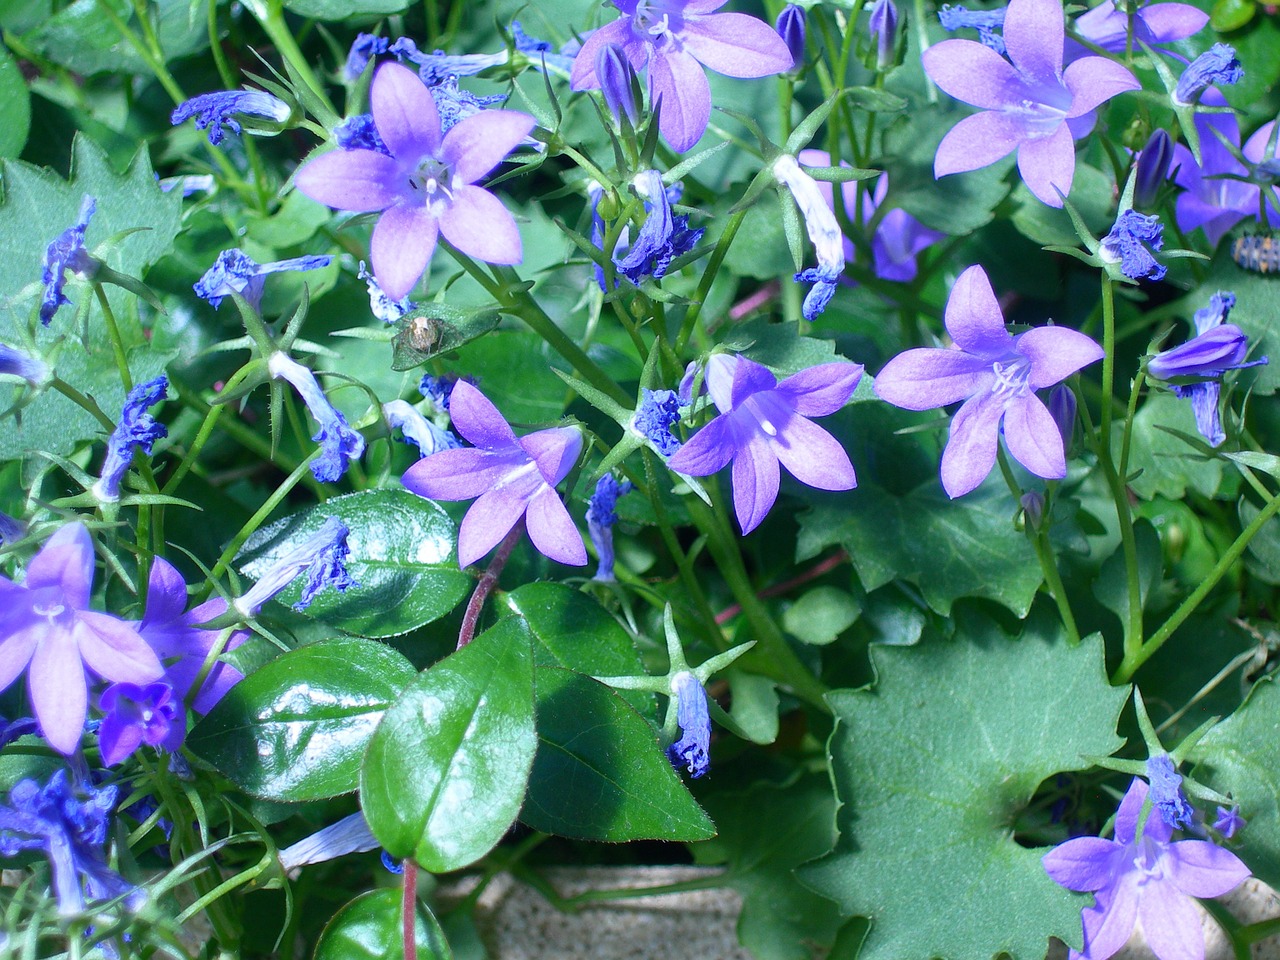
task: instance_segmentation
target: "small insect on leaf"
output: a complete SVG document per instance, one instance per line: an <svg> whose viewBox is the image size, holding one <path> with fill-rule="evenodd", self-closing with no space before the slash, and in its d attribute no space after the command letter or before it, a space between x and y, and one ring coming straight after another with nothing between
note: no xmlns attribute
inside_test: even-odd
<svg viewBox="0 0 1280 960"><path fill-rule="evenodd" d="M1232 258L1237 265L1244 269L1265 274L1280 273L1280 238L1273 235L1240 236L1234 242L1232 248Z"/></svg>

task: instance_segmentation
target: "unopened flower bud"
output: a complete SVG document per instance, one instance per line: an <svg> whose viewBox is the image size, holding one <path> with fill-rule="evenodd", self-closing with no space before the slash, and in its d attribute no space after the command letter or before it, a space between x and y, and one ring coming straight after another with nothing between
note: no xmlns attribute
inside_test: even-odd
<svg viewBox="0 0 1280 960"><path fill-rule="evenodd" d="M1035 490L1024 493L1020 498L1020 503L1022 507L1026 523L1034 530L1039 528L1043 517L1045 502L1043 494Z"/></svg>
<svg viewBox="0 0 1280 960"><path fill-rule="evenodd" d="M1189 64L1179 80L1173 94L1173 103L1185 106L1197 103L1203 91L1211 85L1236 84L1243 78L1244 72L1234 48L1225 43L1215 43L1212 47Z"/></svg>
<svg viewBox="0 0 1280 960"><path fill-rule="evenodd" d="M639 117L638 84L635 72L622 48L615 44L606 44L600 48L596 60L596 70L606 104L618 122L625 116L634 128Z"/></svg>
<svg viewBox="0 0 1280 960"><path fill-rule="evenodd" d="M1148 209L1154 205L1158 192L1167 179L1173 154L1173 142L1168 132L1162 128L1154 131L1138 156L1136 164L1136 179L1134 199L1134 206Z"/></svg>
<svg viewBox="0 0 1280 960"><path fill-rule="evenodd" d="M877 47L877 67L883 71L895 63L896 32L898 23L898 12L892 0L876 0L871 9L869 28L872 35L876 37Z"/></svg>
<svg viewBox="0 0 1280 960"><path fill-rule="evenodd" d="M787 4L778 16L775 26L776 31L785 43L793 59L792 72L800 72L805 60L806 24L807 13L803 8L795 4Z"/></svg>
<svg viewBox="0 0 1280 960"><path fill-rule="evenodd" d="M1050 413L1062 437L1065 451L1069 454L1073 438L1077 412L1077 403L1074 393L1070 387L1065 384L1059 383L1050 394L1047 405Z"/></svg>

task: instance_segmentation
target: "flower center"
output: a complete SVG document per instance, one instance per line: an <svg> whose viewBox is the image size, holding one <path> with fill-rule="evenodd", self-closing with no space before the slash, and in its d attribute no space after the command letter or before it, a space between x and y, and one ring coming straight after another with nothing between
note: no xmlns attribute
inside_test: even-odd
<svg viewBox="0 0 1280 960"><path fill-rule="evenodd" d="M678 44L677 35L683 27L683 18L678 11L673 11L661 0L640 0L633 15L633 30L642 39L647 39L660 46L670 43Z"/></svg>
<svg viewBox="0 0 1280 960"><path fill-rule="evenodd" d="M1006 112L1013 115L1025 128L1031 139L1038 139L1049 136L1056 132L1065 117L1071 102L1070 96L1064 88L1065 100L1046 90L1047 100L1024 98L1019 103L1006 107Z"/></svg>
<svg viewBox="0 0 1280 960"><path fill-rule="evenodd" d="M452 173L446 164L432 157L427 157L422 159L409 176L408 183L411 195L429 207L438 204L448 204L452 199Z"/></svg>
<svg viewBox="0 0 1280 960"><path fill-rule="evenodd" d="M1164 877L1163 858L1163 846L1143 837L1136 848L1133 864L1141 876L1140 883L1144 884L1150 881L1158 881Z"/></svg>
<svg viewBox="0 0 1280 960"><path fill-rule="evenodd" d="M35 591L31 606L32 614L47 619L51 626L56 621L63 618L67 612L67 608L62 590L55 586L40 588Z"/></svg>
<svg viewBox="0 0 1280 960"><path fill-rule="evenodd" d="M992 369L996 379L991 392L1005 396L1005 400L1011 400L1025 395L1029 390L1028 379L1031 368L1030 358L1020 354L1009 354L1004 358L993 363Z"/></svg>

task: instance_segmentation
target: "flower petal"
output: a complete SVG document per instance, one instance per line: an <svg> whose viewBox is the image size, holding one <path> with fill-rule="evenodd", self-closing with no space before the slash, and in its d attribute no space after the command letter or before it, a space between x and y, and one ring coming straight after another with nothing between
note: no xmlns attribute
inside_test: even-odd
<svg viewBox="0 0 1280 960"><path fill-rule="evenodd" d="M1101 347L1088 336L1068 328L1056 326L1046 326L1032 329L1016 338L1016 351L1028 357L1032 363L1027 382L1034 389L1041 389L1056 384L1082 368L1101 359L1104 353Z"/></svg>
<svg viewBox="0 0 1280 960"><path fill-rule="evenodd" d="M386 62L378 68L373 80L370 93L371 110L377 130L395 158L414 165L424 156L439 157L441 138L439 113L433 97L416 72L394 62Z"/></svg>
<svg viewBox="0 0 1280 960"><path fill-rule="evenodd" d="M733 410L732 396L734 375L737 367L742 358L738 355L726 353L716 353L709 358L706 364L704 383L707 392L720 412L725 415Z"/></svg>
<svg viewBox="0 0 1280 960"><path fill-rule="evenodd" d="M76 644L69 631L55 628L48 631L35 650L28 677L29 696L43 735L61 753L69 755L78 748L87 712L87 683Z"/></svg>
<svg viewBox="0 0 1280 960"><path fill-rule="evenodd" d="M776 500L779 482L779 463L769 443L762 437L752 437L739 450L733 464L732 483L736 515L744 535L750 532L760 524Z"/></svg>
<svg viewBox="0 0 1280 960"><path fill-rule="evenodd" d="M943 453L941 464L941 479L945 492L953 499L972 491L985 480L995 463L998 448L999 422L1004 412L1004 400L997 393L987 392L973 397L965 402L952 419L948 441Z"/></svg>
<svg viewBox="0 0 1280 960"><path fill-rule="evenodd" d="M1026 125L999 112L986 111L961 119L944 137L935 154L934 168L935 178L950 174L971 171L990 165L1015 150L1027 135Z"/></svg>
<svg viewBox="0 0 1280 960"><path fill-rule="evenodd" d="M1199 910L1194 900L1180 892L1169 883L1159 883L1155 889L1146 889L1139 902L1139 915L1147 945L1160 960L1204 960L1205 953L1204 938Z"/></svg>
<svg viewBox="0 0 1280 960"><path fill-rule="evenodd" d="M30 661L41 638L48 628L46 620L32 616L24 618L28 623L15 629L13 619L4 624L10 631L0 644L0 690L6 689L22 672Z"/></svg>
<svg viewBox="0 0 1280 960"><path fill-rule="evenodd" d="M162 664L154 651L133 626L108 614L91 611L80 611L71 632L85 665L101 676L112 681L142 684L161 679L164 673Z"/></svg>
<svg viewBox="0 0 1280 960"><path fill-rule="evenodd" d="M570 79L572 91L580 91L601 88L601 83L596 73L596 62L599 49L610 44L624 46L633 39L632 21L626 16L600 27L588 36L575 56Z"/></svg>
<svg viewBox="0 0 1280 960"><path fill-rule="evenodd" d="M299 170L296 177L297 188L313 200L339 210L362 212L381 210L393 204L399 196L400 166L394 158L372 150L335 150L307 161Z"/></svg>
<svg viewBox="0 0 1280 960"><path fill-rule="evenodd" d="M999 108L1026 98L1028 93L1025 83L1011 64L993 50L978 42L961 39L950 39L937 44L923 52L922 61L929 78L946 93L958 100L985 109Z"/></svg>
<svg viewBox="0 0 1280 960"><path fill-rule="evenodd" d="M513 468L513 459L487 451L471 448L443 450L421 459L407 469L402 478L402 484L413 493L429 499L453 501L472 499L494 488Z"/></svg>
<svg viewBox="0 0 1280 960"><path fill-rule="evenodd" d="M540 552L549 558L568 565L579 566L587 564L587 555L579 532L563 502L551 487L544 485L542 489L530 499L526 513L526 525L531 541Z"/></svg>
<svg viewBox="0 0 1280 960"><path fill-rule="evenodd" d="M1008 55L1019 72L1038 85L1057 85L1062 72L1065 30L1063 7L1059 0L1011 0L1008 6L1003 29L1003 35Z"/></svg>
<svg viewBox="0 0 1280 960"><path fill-rule="evenodd" d="M991 362L954 349L917 348L906 351L890 360L874 381L873 389L877 396L891 404L908 410L926 410L957 402L989 389L994 380Z"/></svg>
<svg viewBox="0 0 1280 960"><path fill-rule="evenodd" d="M777 436L769 439L770 448L782 465L801 483L823 490L847 490L856 487L856 476L846 451L831 434L802 416L793 416L779 427Z"/></svg>
<svg viewBox="0 0 1280 960"><path fill-rule="evenodd" d="M735 409L742 405L745 400L754 394L773 390L777 384L777 380L765 366L740 355L733 372L733 378L730 396L730 408Z"/></svg>
<svg viewBox="0 0 1280 960"><path fill-rule="evenodd" d="M1135 870L1124 873L1115 885L1095 893L1095 906L1082 910L1082 922L1084 934L1084 956L1092 958L1109 958L1125 946L1132 934L1137 917L1140 903L1138 881L1139 873Z"/></svg>
<svg viewBox="0 0 1280 960"><path fill-rule="evenodd" d="M793 59L786 44L775 30L758 18L741 13L719 13L711 15L686 17L680 38L684 48L705 66L727 76L739 78L758 78L780 73L793 68Z"/></svg>
<svg viewBox="0 0 1280 960"><path fill-rule="evenodd" d="M1080 892L1101 890L1112 882L1125 850L1124 844L1098 837L1077 837L1061 844L1046 853L1042 859L1042 865L1050 877L1055 882L1069 890Z"/></svg>
<svg viewBox="0 0 1280 960"><path fill-rule="evenodd" d="M522 247L520 234L513 216L494 195L481 187L465 185L454 189L452 198L440 219L439 228L447 240L465 254L488 263L501 264L519 264L522 259Z"/></svg>
<svg viewBox="0 0 1280 960"><path fill-rule="evenodd" d="M459 566L464 568L474 563L498 545L524 514L529 499L516 490L506 487L500 487L482 495L471 505L460 526L458 545Z"/></svg>
<svg viewBox="0 0 1280 960"><path fill-rule="evenodd" d="M370 255L374 268L375 278L385 294L392 300L398 300L407 295L424 273L437 244L438 224L427 208L420 206L393 205L387 208L378 221L372 234Z"/></svg>
<svg viewBox="0 0 1280 960"><path fill-rule="evenodd" d="M1055 187L1065 196L1069 194L1074 175L1075 149L1071 131L1063 122L1051 136L1040 139L1024 141L1018 148L1018 168L1027 187L1034 195L1048 206L1059 208L1064 204Z"/></svg>
<svg viewBox="0 0 1280 960"><path fill-rule="evenodd" d="M1047 479L1060 479L1066 476L1065 454L1062 435L1047 408L1034 394L1028 394L1007 404L1003 421L1004 434L1009 453L1032 474Z"/></svg>
<svg viewBox="0 0 1280 960"><path fill-rule="evenodd" d="M651 103L656 106L661 99L660 131L674 151L682 153L693 147L703 135L709 122L711 99L710 86L699 62L687 53L662 51L652 54L648 66L648 75Z"/></svg>
<svg viewBox="0 0 1280 960"><path fill-rule="evenodd" d="M1148 793L1147 781L1134 777L1117 811L1114 829L1115 840L1123 844L1131 844L1134 839L1142 806ZM1150 818L1145 828L1149 831L1153 824ZM1160 818L1153 818L1161 822Z"/></svg>
<svg viewBox="0 0 1280 960"><path fill-rule="evenodd" d="M1154 43L1168 43L1183 39L1197 33L1208 23L1209 15L1190 4L1175 2L1151 3L1140 9L1138 14L1152 33Z"/></svg>
<svg viewBox="0 0 1280 960"><path fill-rule="evenodd" d="M856 389L864 370L861 364L842 362L834 362L806 368L788 377L777 386L776 391L790 401L796 413L806 417L826 416L844 407Z"/></svg>
<svg viewBox="0 0 1280 960"><path fill-rule="evenodd" d="M577 427L561 427L541 430L519 439L517 443L536 464L545 482L550 486L554 486L564 479L575 464L582 449L582 433Z"/></svg>
<svg viewBox="0 0 1280 960"><path fill-rule="evenodd" d="M1072 95L1072 102L1067 114L1068 118L1079 117L1095 109L1107 100L1123 92L1139 89L1141 84L1130 71L1118 63L1104 57L1090 56L1075 61L1066 68L1063 75L1063 82Z"/></svg>
<svg viewBox="0 0 1280 960"><path fill-rule="evenodd" d="M456 123L445 136L441 147L440 158L450 166L455 177L467 184L472 184L490 171L510 153L530 132L537 123L532 116L513 110L483 110Z"/></svg>
<svg viewBox="0 0 1280 960"><path fill-rule="evenodd" d="M157 624L167 624L180 618L185 611L187 600L186 583L182 576L172 564L160 557L154 557L149 577L144 618L138 629L140 633L144 625Z"/></svg>
<svg viewBox="0 0 1280 960"><path fill-rule="evenodd" d="M61 589L68 604L75 609L83 609L89 605L94 572L94 550L92 540L87 529L82 523L77 522L60 527L45 543L28 565L24 585L29 590L52 586Z"/></svg>
<svg viewBox="0 0 1280 960"><path fill-rule="evenodd" d="M967 353L992 361L999 359L1013 349L1014 339L1006 329L1002 311L984 269L979 265L973 265L962 272L953 285L944 312L944 324L954 343Z"/></svg>
<svg viewBox="0 0 1280 960"><path fill-rule="evenodd" d="M715 418L700 430L667 461L668 467L674 471L692 476L706 476L716 473L738 454L738 446L729 414L724 414Z"/></svg>
<svg viewBox="0 0 1280 960"><path fill-rule="evenodd" d="M1234 853L1211 842L1198 840L1185 840L1169 845L1164 865L1173 884L1188 896L1203 898L1217 897L1228 893L1251 874L1250 870Z"/></svg>
<svg viewBox="0 0 1280 960"><path fill-rule="evenodd" d="M467 441L482 449L496 451L508 450L516 446L516 438L511 428L491 401L467 380L457 380L449 397L450 412L455 430Z"/></svg>

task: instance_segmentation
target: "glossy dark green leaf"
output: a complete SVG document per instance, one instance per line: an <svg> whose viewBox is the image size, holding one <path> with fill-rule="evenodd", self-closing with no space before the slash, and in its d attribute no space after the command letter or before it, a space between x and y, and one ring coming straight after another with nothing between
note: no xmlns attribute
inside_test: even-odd
<svg viewBox="0 0 1280 960"><path fill-rule="evenodd" d="M376 837L393 857L411 857L431 872L448 872L474 863L499 841L518 814L537 746L534 718L532 637L524 620L509 616L457 652L421 673L386 714L369 744L360 778L361 806Z"/></svg>
<svg viewBox="0 0 1280 960"><path fill-rule="evenodd" d="M338 638L317 643L283 654L237 684L192 731L187 740L187 747L250 795L291 802L320 799L350 792L357 788L361 757L385 710L414 678L413 666L399 653L382 643L354 638Z"/></svg>
<svg viewBox="0 0 1280 960"><path fill-rule="evenodd" d="M495 329L501 320L496 310L463 310L441 303L430 303L411 312L398 321L398 330L393 341L392 369L396 371L408 370L426 363L432 358L455 350Z"/></svg>
<svg viewBox="0 0 1280 960"><path fill-rule="evenodd" d="M618 842L641 839L699 841L715 835L715 828L688 791L659 746L655 729L610 689L583 675L557 667L539 667L536 672L538 748L520 820L536 830L582 839Z"/></svg>
<svg viewBox="0 0 1280 960"><path fill-rule="evenodd" d="M400 890L391 888L367 892L344 905L325 927L316 945L312 960L404 960L404 947L402 933L402 895ZM440 924L425 904L418 900L416 935L417 955L420 960L452 960L453 955Z"/></svg>
<svg viewBox="0 0 1280 960"><path fill-rule="evenodd" d="M358 585L342 593L323 589L304 612L317 620L354 634L381 639L406 633L449 613L466 594L473 581L456 565L456 526L438 504L403 490L381 489L336 497L258 530L235 560L244 576L259 578L274 561L318 530L329 516L336 516L349 528L347 569ZM301 594L303 578L299 578L278 596L281 603L294 603Z"/></svg>

